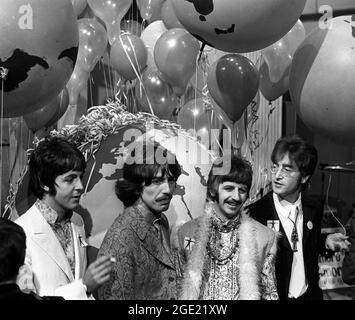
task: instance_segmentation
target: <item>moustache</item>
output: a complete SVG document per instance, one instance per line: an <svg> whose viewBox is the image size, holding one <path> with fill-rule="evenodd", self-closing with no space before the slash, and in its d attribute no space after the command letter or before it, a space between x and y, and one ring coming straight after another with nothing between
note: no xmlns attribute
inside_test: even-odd
<svg viewBox="0 0 355 320"><path fill-rule="evenodd" d="M230 200L226 200L225 203L226 203L233 206L237 206L242 205L243 202L241 201Z"/></svg>

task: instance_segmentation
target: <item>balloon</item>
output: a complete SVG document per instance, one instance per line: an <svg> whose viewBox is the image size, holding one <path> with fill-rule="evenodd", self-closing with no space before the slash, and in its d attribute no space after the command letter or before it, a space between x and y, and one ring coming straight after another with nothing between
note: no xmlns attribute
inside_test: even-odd
<svg viewBox="0 0 355 320"><path fill-rule="evenodd" d="M304 27L301 21L299 19L294 27L282 38L278 41L270 46L261 50L261 54L262 54L265 60L268 65L269 70L270 80L275 83L280 81L286 69L290 67L292 61L293 55L297 48L304 39L306 35Z"/></svg>
<svg viewBox="0 0 355 320"><path fill-rule="evenodd" d="M299 116L310 129L317 133L342 144L355 145L355 110L354 106L355 96L354 84L355 80L355 66L354 51L355 45L354 28L355 16L340 16L328 21L328 27L323 29L317 27L309 34L299 47L294 55L290 73L290 90L291 98Z"/></svg>
<svg viewBox="0 0 355 320"><path fill-rule="evenodd" d="M87 5L87 0L71 0L74 8L75 13L77 17L83 12Z"/></svg>
<svg viewBox="0 0 355 320"><path fill-rule="evenodd" d="M143 31L140 38L141 38L145 45L147 49L148 55L147 65L150 67L151 66L156 66L154 60L154 48L157 41L161 36L164 33L168 30L165 26L163 22L160 20L152 23L147 26Z"/></svg>
<svg viewBox="0 0 355 320"><path fill-rule="evenodd" d="M223 125L230 126L230 121L223 111L212 101L206 101L206 98L198 98L189 101L184 105L183 105L178 114L177 123L181 125L182 128L192 132L199 137L206 147L209 148L214 139L219 139L220 130Z"/></svg>
<svg viewBox="0 0 355 320"><path fill-rule="evenodd" d="M90 74L90 73L82 69L79 64L77 64L73 72L71 77L66 86L68 90L69 98L69 104L73 106L77 105L80 92L87 86L87 82L89 78Z"/></svg>
<svg viewBox="0 0 355 320"><path fill-rule="evenodd" d="M70 0L52 1L49 6L48 0L0 0L0 67L6 68L8 72L3 86L0 78L0 91L4 91L4 118L16 117L35 111L48 103L58 95L69 79L76 61L79 43L77 21L72 4Z"/></svg>
<svg viewBox="0 0 355 320"><path fill-rule="evenodd" d="M280 80L274 83L270 78L268 64L264 61L261 65L259 70L260 80L259 88L264 97L269 101L275 100L287 92L289 88L289 74L291 66L288 66L284 72Z"/></svg>
<svg viewBox="0 0 355 320"><path fill-rule="evenodd" d="M202 142L209 148L210 139L209 135L211 130L209 122L210 122L211 114L212 110L208 103L205 103L205 100L202 98L198 98L200 99L191 100L184 105L180 110L178 114L177 123L180 124L183 129L189 130L194 133L195 136L200 136Z"/></svg>
<svg viewBox="0 0 355 320"><path fill-rule="evenodd" d="M165 80L170 83L173 87L174 92L178 95L182 95L185 91L190 79L196 70L196 62L199 51L199 42L184 29L174 28L165 32L157 41L154 50L154 59L157 67L162 74Z"/></svg>
<svg viewBox="0 0 355 320"><path fill-rule="evenodd" d="M142 29L142 25L138 22L135 20L131 19L121 20L121 30L128 33L135 35L139 37L141 36Z"/></svg>
<svg viewBox="0 0 355 320"><path fill-rule="evenodd" d="M112 45L119 36L120 34L120 23L122 19L132 5L132 0L88 0L88 3L95 15L105 22L109 43Z"/></svg>
<svg viewBox="0 0 355 320"><path fill-rule="evenodd" d="M29 114L24 115L23 117L28 127L32 132L36 132L39 129L46 127L49 120L55 115L56 111L56 110L53 105L53 101L43 107Z"/></svg>
<svg viewBox="0 0 355 320"><path fill-rule="evenodd" d="M107 46L107 34L104 28L97 20L89 18L85 18L78 20L79 36L79 49L77 62L81 65L82 69L88 72L92 71L97 63L104 53Z"/></svg>
<svg viewBox="0 0 355 320"><path fill-rule="evenodd" d="M136 1L140 12L140 14L143 20L147 20L152 18L153 14L160 10L161 7L164 0L138 0Z"/></svg>
<svg viewBox="0 0 355 320"><path fill-rule="evenodd" d="M142 40L138 37L134 35L130 34L121 34L120 38L111 46L110 55L110 60L111 64L119 74L128 80L132 80L136 78L146 66L147 62L147 51Z"/></svg>
<svg viewBox="0 0 355 320"><path fill-rule="evenodd" d="M150 67L145 70L142 76L142 84L137 84L135 88L135 93L138 101L142 108L144 112L151 112L149 105L149 101L155 114L155 115L162 119L170 120L174 110L178 104L178 99L173 93L171 86L159 78L159 71L154 67Z"/></svg>
<svg viewBox="0 0 355 320"><path fill-rule="evenodd" d="M222 0L215 1L209 0L172 0L176 15L179 20L189 32L203 42L218 49L229 52L250 52L259 50L275 42L281 38L290 30L302 13L305 6L306 0Z"/></svg>
<svg viewBox="0 0 355 320"><path fill-rule="evenodd" d="M163 3L161 11L161 17L163 22L167 29L178 28L184 28L180 21L178 20L174 11L173 5L171 0L167 0Z"/></svg>
<svg viewBox="0 0 355 320"><path fill-rule="evenodd" d="M226 54L214 63L208 73L207 83L208 89L212 97L216 102L226 113L230 119L234 122L240 119L245 109L256 95L259 85L259 76L256 68L252 62L247 58L238 54Z"/></svg>
<svg viewBox="0 0 355 320"><path fill-rule="evenodd" d="M56 111L53 117L47 122L46 127L49 127L55 124L64 114L68 108L69 104L69 94L67 88L64 88L63 90L52 103L54 104L54 108Z"/></svg>

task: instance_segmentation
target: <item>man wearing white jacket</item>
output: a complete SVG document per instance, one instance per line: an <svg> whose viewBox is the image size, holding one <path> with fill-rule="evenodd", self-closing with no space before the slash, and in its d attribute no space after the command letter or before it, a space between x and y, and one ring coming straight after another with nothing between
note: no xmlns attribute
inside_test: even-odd
<svg viewBox="0 0 355 320"><path fill-rule="evenodd" d="M87 267L87 245L85 241L85 233L83 219L73 211L78 205L83 189L81 180L86 166L85 159L81 152L66 140L56 137L50 137L40 142L31 155L29 163L30 186L37 199L34 205L15 221L25 230L27 239L25 265L22 269L17 282L21 289L34 291L39 295L61 296L67 299L81 300L86 299L93 299L91 293L109 279L112 265L110 257L102 256Z"/></svg>

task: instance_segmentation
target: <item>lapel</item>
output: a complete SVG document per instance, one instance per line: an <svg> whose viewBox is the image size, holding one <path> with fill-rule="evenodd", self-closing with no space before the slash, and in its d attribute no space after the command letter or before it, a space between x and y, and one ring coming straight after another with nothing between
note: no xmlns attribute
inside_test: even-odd
<svg viewBox="0 0 355 320"><path fill-rule="evenodd" d="M302 198L303 221L303 235L302 244L304 249L306 246L307 241L315 223L314 220L314 212L313 207L307 200Z"/></svg>
<svg viewBox="0 0 355 320"><path fill-rule="evenodd" d="M168 252L162 244L158 233L154 226L145 221L144 217L139 214L136 209L132 207L132 210L126 213L130 215L130 224L133 230L141 241L143 246L151 255L157 259L162 263L168 266L173 269L175 269L173 262L173 259L170 252Z"/></svg>
<svg viewBox="0 0 355 320"><path fill-rule="evenodd" d="M70 282L74 281L74 277L70 267L69 263L62 247L59 241L50 226L45 220L41 214L35 206L34 207L31 213L32 217L32 221L33 231L32 238L35 243L48 255L67 276Z"/></svg>
<svg viewBox="0 0 355 320"><path fill-rule="evenodd" d="M293 252L290 244L287 238L286 233L280 220L277 213L275 205L273 200L272 191L269 195L268 202L269 202L267 207L268 207L271 209L267 211L267 220L278 220L279 222L280 227L279 231L282 236L280 238L279 243L286 249L292 252Z"/></svg>
<svg viewBox="0 0 355 320"><path fill-rule="evenodd" d="M73 218L72 216L71 222L73 237L73 241L75 257L75 279L81 279L84 274L86 266L86 250L87 244L85 241L85 233L83 228L78 224L77 223L74 218L75 213L73 213Z"/></svg>

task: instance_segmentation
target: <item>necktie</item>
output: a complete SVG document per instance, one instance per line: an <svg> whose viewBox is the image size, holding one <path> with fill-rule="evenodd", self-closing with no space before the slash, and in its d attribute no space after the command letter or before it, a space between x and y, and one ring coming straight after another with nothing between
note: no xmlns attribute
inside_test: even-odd
<svg viewBox="0 0 355 320"><path fill-rule="evenodd" d="M299 211L298 207L296 207L295 213L295 217L293 221L290 217L289 215L289 218L292 223L293 223L293 227L291 235L292 248L294 252L297 252L297 243L299 240L297 229L296 224L297 226L297 222Z"/></svg>

